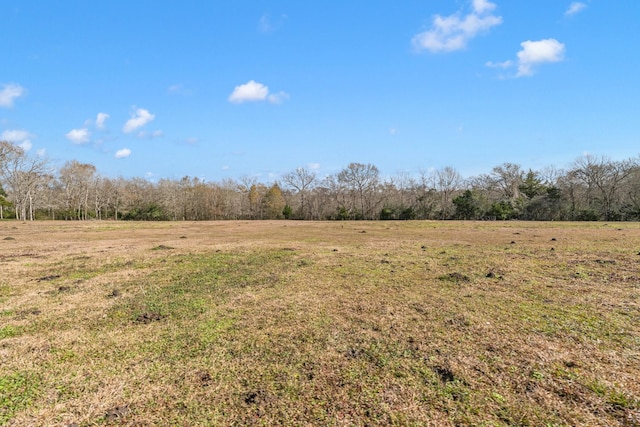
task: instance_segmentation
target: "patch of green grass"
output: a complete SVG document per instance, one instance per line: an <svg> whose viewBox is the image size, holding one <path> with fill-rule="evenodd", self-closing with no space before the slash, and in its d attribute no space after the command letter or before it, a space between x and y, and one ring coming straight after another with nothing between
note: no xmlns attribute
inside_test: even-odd
<svg viewBox="0 0 640 427"><path fill-rule="evenodd" d="M5 303L12 294L12 291L10 285L0 284L0 303Z"/></svg>
<svg viewBox="0 0 640 427"><path fill-rule="evenodd" d="M627 393L619 390L615 387L608 386L608 385L601 381L596 379L586 383L586 387L595 394L605 400L614 410L635 409L640 408L640 403L637 399L633 398Z"/></svg>
<svg viewBox="0 0 640 427"><path fill-rule="evenodd" d="M607 402L615 409L636 409L640 407L640 404L637 399L633 399L626 393L621 391L615 390L610 390L606 397Z"/></svg>
<svg viewBox="0 0 640 427"><path fill-rule="evenodd" d="M232 319L219 317L221 318L213 318L206 320L199 324L198 336L201 343L207 346L218 342L221 338L236 322Z"/></svg>
<svg viewBox="0 0 640 427"><path fill-rule="evenodd" d="M73 350L66 348L55 348L50 351L56 356L56 363L62 363L73 362L77 360L78 356Z"/></svg>
<svg viewBox="0 0 640 427"><path fill-rule="evenodd" d="M94 258L87 256L76 256L55 263L42 269L41 278L52 278L47 280L58 280L85 281L106 274L118 272L117 271L147 268L153 266L152 261L146 260L134 260L123 257L117 257L108 259Z"/></svg>
<svg viewBox="0 0 640 427"><path fill-rule="evenodd" d="M14 414L29 407L38 396L39 392L39 381L35 376L22 372L18 372L7 375L0 376L0 425L4 425L12 418Z"/></svg>
<svg viewBox="0 0 640 427"><path fill-rule="evenodd" d="M7 338L15 337L21 335L23 332L23 328L18 326L8 325L4 325L6 326L0 327L0 340Z"/></svg>
<svg viewBox="0 0 640 427"><path fill-rule="evenodd" d="M176 248L173 248L173 247L162 244L157 246L156 246L151 249L155 251L162 250L172 250Z"/></svg>

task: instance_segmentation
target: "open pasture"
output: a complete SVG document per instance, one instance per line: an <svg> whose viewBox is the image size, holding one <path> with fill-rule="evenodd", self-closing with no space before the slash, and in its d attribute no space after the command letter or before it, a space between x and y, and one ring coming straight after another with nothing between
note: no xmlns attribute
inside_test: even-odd
<svg viewBox="0 0 640 427"><path fill-rule="evenodd" d="M0 222L0 425L19 426L274 425L577 426L640 426L640 223L418 222L173 222L151 223L99 222L5 222Z"/></svg>

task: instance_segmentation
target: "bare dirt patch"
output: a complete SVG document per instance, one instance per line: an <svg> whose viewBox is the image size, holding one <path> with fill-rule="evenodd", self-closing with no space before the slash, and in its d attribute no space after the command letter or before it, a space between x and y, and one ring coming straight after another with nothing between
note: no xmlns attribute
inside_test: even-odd
<svg viewBox="0 0 640 427"><path fill-rule="evenodd" d="M164 316L158 313L152 312L147 312L141 314L136 317L135 322L137 323L146 324L163 320Z"/></svg>

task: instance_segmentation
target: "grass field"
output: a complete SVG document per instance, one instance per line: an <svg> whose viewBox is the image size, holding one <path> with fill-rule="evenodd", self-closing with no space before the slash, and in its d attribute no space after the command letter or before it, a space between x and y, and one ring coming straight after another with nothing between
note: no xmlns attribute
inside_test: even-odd
<svg viewBox="0 0 640 427"><path fill-rule="evenodd" d="M211 222L197 223L47 222L24 223L0 221L0 425L21 426L273 425L578 426L640 426L640 223L428 222Z"/></svg>

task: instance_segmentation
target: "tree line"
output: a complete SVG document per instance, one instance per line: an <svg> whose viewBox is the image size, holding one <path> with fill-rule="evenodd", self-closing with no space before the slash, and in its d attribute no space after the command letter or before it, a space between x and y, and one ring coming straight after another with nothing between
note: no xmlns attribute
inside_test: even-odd
<svg viewBox="0 0 640 427"><path fill-rule="evenodd" d="M153 182L140 178L110 178L100 175L93 165L70 160L57 170L44 158L30 155L10 142L0 141L0 219L14 218L22 221L42 219L89 220L97 219L130 220L174 220L278 219L331 220L492 219L607 221L640 221L640 157L618 161L602 156L583 155L563 169L548 167L541 170L523 169L519 164L507 163L496 166L489 173L463 178L452 166L423 172L416 176L405 173L382 179L378 168L373 164L350 163L337 173L320 178L314 170L300 167L283 175L279 180L264 184L252 176L211 182L187 176L179 180L165 179Z"/></svg>

